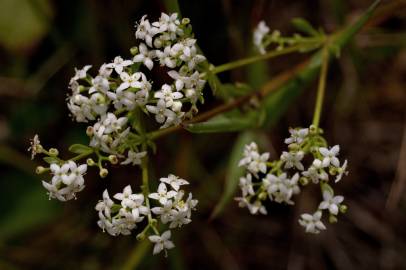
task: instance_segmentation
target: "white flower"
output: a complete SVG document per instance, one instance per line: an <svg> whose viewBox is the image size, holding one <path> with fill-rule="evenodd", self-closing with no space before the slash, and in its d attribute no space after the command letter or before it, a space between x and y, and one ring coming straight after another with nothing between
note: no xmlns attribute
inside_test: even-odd
<svg viewBox="0 0 406 270"><path fill-rule="evenodd" d="M244 166L251 172L256 175L259 172L266 173L267 168L266 163L269 158L270 154L268 152L264 153L261 156L258 152L258 148L257 145L253 142L250 144L245 146L243 157L239 162L239 166Z"/></svg>
<svg viewBox="0 0 406 270"><path fill-rule="evenodd" d="M330 165L332 165L336 167L339 167L340 165L339 159L336 157L339 153L340 147L339 149L339 145L334 145L330 150L324 147L320 147L319 150L320 154L324 156L324 157L322 161L323 167L327 167Z"/></svg>
<svg viewBox="0 0 406 270"><path fill-rule="evenodd" d="M276 176L272 174L267 174L265 178L262 179L263 186L267 191L268 195L270 199L280 203L284 202L288 204L294 204L291 198L293 194L298 194L300 191L298 184L299 175L296 173L290 180L285 172L280 175Z"/></svg>
<svg viewBox="0 0 406 270"><path fill-rule="evenodd" d="M267 211L265 207L263 206L261 201L257 200L252 204L248 204L248 206L247 206L251 214L255 215L259 213L266 215L267 213Z"/></svg>
<svg viewBox="0 0 406 270"><path fill-rule="evenodd" d="M139 24L135 26L137 27L137 29L135 35L137 39L145 40L146 44L151 47L152 47L152 40L153 36L157 34L159 31L156 27L152 27L148 19L146 19L147 15L144 15L141 19Z"/></svg>
<svg viewBox="0 0 406 270"><path fill-rule="evenodd" d="M166 119L170 117L175 118L175 113L167 108L164 100L158 100L157 105L155 106L150 105L146 105L147 110L152 113L155 114L155 118L158 123L164 123Z"/></svg>
<svg viewBox="0 0 406 270"><path fill-rule="evenodd" d="M104 63L99 69L99 76L106 78L109 78L112 72L112 65L111 63L109 64Z"/></svg>
<svg viewBox="0 0 406 270"><path fill-rule="evenodd" d="M339 210L339 204L343 202L344 198L343 196L333 196L333 195L330 191L326 190L324 190L323 193L323 201L320 203L319 208L320 209L325 210L323 209L328 209L331 214L336 215L338 214Z"/></svg>
<svg viewBox="0 0 406 270"><path fill-rule="evenodd" d="M173 216L176 212L177 211L173 209L173 204L172 200L167 200L167 202L160 207L153 207L150 211L156 215L160 216L162 223L165 224L173 220Z"/></svg>
<svg viewBox="0 0 406 270"><path fill-rule="evenodd" d="M256 152L253 152L252 155L252 160L248 166L248 170L255 174L259 172L266 173L267 168L266 163L268 161L270 154L268 153L267 152L260 155Z"/></svg>
<svg viewBox="0 0 406 270"><path fill-rule="evenodd" d="M106 94L109 89L110 89L109 82L105 77L100 76L96 76L96 77L92 79L92 85L89 90L89 94L91 94L97 92Z"/></svg>
<svg viewBox="0 0 406 270"><path fill-rule="evenodd" d="M206 81L202 79L201 80L200 73L197 71L190 75L182 75L177 72L178 71L172 70L168 72L168 75L175 80L175 86L178 91L179 91L185 88L186 89L197 88L199 91L203 88Z"/></svg>
<svg viewBox="0 0 406 270"><path fill-rule="evenodd" d="M176 191L178 191L181 185L185 185L189 184L189 182L183 179L179 178L179 177L172 174L169 174L168 177L164 178L160 178L160 181L169 185Z"/></svg>
<svg viewBox="0 0 406 270"><path fill-rule="evenodd" d="M120 163L120 164L125 165L129 164L136 165L140 165L143 157L145 157L147 153L146 151L140 152L136 152L132 150L129 150L127 155L128 155L127 159Z"/></svg>
<svg viewBox="0 0 406 270"><path fill-rule="evenodd" d="M289 138L285 139L285 143L288 144L296 143L299 144L305 139L309 132L308 128L298 129L296 129L290 128L289 131L291 135Z"/></svg>
<svg viewBox="0 0 406 270"><path fill-rule="evenodd" d="M322 230L326 229L325 225L321 222L322 212L320 211L316 211L313 215L305 213L306 214L302 214L300 219L299 220L299 224L304 227L305 227L305 231L308 233L312 233L317 234Z"/></svg>
<svg viewBox="0 0 406 270"><path fill-rule="evenodd" d="M298 169L299 170L304 170L304 167L300 160L302 160L304 156L304 152L303 151L293 152L288 152L284 151L281 156L281 160L285 162L285 163L284 167L288 169L288 168L292 168L294 167Z"/></svg>
<svg viewBox="0 0 406 270"><path fill-rule="evenodd" d="M175 197L177 194L177 192L172 190L168 192L165 183L160 183L158 187L158 189L156 193L150 193L148 197L155 200L159 200L159 201L163 206L168 200L169 199Z"/></svg>
<svg viewBox="0 0 406 270"><path fill-rule="evenodd" d="M323 170L319 170L322 168L318 167L319 162L321 166L321 161L316 159L313 163L314 164L316 163L316 165L314 165L310 166L307 171L303 171L302 174L304 176L308 178L314 183L316 184L319 183L319 180L328 180L328 174Z"/></svg>
<svg viewBox="0 0 406 270"><path fill-rule="evenodd" d="M152 51L148 50L148 49L145 44L141 43L139 46L139 54L135 55L133 59L133 62L137 63L138 62L143 62L143 63L150 71L153 67L153 65L154 65L152 60L155 56L155 51L151 50Z"/></svg>
<svg viewBox="0 0 406 270"><path fill-rule="evenodd" d="M343 175L347 175L348 174L347 167L348 163L346 159L343 164L340 168L338 168L339 173L338 174L336 177L335 181L336 183L340 181L341 180Z"/></svg>
<svg viewBox="0 0 406 270"><path fill-rule="evenodd" d="M100 212L103 212L104 216L110 218L111 216L111 208L114 204L114 203L109 196L107 189L103 192L103 200L98 202L95 207L95 211L96 210Z"/></svg>
<svg viewBox="0 0 406 270"><path fill-rule="evenodd" d="M239 181L239 185L242 191L243 197L245 197L249 194L250 195L254 195L255 193L253 187L252 180L252 176L251 174L247 174L246 177L241 177Z"/></svg>
<svg viewBox="0 0 406 270"><path fill-rule="evenodd" d="M130 60L122 60L124 59L120 56L116 56L113 61L113 63L110 63L108 67L113 68L119 74L121 74L123 71L124 67L126 67L131 65L134 63Z"/></svg>
<svg viewBox="0 0 406 270"><path fill-rule="evenodd" d="M131 75L125 72L122 72L120 75L121 80L123 81L120 85L116 90L116 92L119 92L128 88L142 88L144 85L143 81L146 81L146 78L144 74L140 72L136 72L133 74L131 74Z"/></svg>
<svg viewBox="0 0 406 270"><path fill-rule="evenodd" d="M67 105L70 111L75 118L76 122L86 122L89 120L95 120L96 115L104 115L107 110L107 104L103 96L99 93L93 93L90 98L84 96L80 94L75 94L70 97Z"/></svg>
<svg viewBox="0 0 406 270"><path fill-rule="evenodd" d="M55 198L61 201L65 201L70 200L76 197L76 193L81 191L84 187L84 180L83 175L86 173L87 167L86 163L78 166L75 162L70 160L61 166L55 163L50 165L50 169L53 176L50 183L43 181L42 182L43 185L48 191L49 198Z"/></svg>
<svg viewBox="0 0 406 270"><path fill-rule="evenodd" d="M253 38L253 42L256 47L261 54L265 54L265 49L263 46L263 40L266 34L268 34L270 30L269 28L264 21L260 21L254 31Z"/></svg>
<svg viewBox="0 0 406 270"><path fill-rule="evenodd" d="M266 208L262 205L261 201L258 200L251 204L247 198L245 197L238 197L234 199L239 202L238 203L239 207L243 208L247 207L251 214L255 215L256 214L260 213L266 215L267 213L267 212Z"/></svg>
<svg viewBox="0 0 406 270"><path fill-rule="evenodd" d="M38 134L36 134L30 142L30 146L27 150L31 152L31 159L33 160L36 154L40 153L42 149L42 147L39 138Z"/></svg>
<svg viewBox="0 0 406 270"><path fill-rule="evenodd" d="M154 97L164 101L166 107L171 107L173 104L174 100L177 100L182 98L183 96L183 94L179 92L173 92L171 86L167 84L163 84L160 91L155 92Z"/></svg>
<svg viewBox="0 0 406 270"><path fill-rule="evenodd" d="M184 225L188 224L192 221L188 216L188 211L174 211L174 214L172 215L172 219L170 224L169 227L171 229L178 227L179 228L183 226Z"/></svg>
<svg viewBox="0 0 406 270"><path fill-rule="evenodd" d="M175 101L171 107L172 111L169 111L171 112L167 114L167 118L165 122L160 128L166 128L170 126L175 126L179 125L182 121L184 117L185 113L181 111L182 102Z"/></svg>
<svg viewBox="0 0 406 270"><path fill-rule="evenodd" d="M93 66L89 65L84 66L82 69L76 69L75 67L75 73L74 77L71 78L70 84L74 83L73 82L73 81L77 81L77 80L86 78L87 74L87 71Z"/></svg>
<svg viewBox="0 0 406 270"><path fill-rule="evenodd" d="M178 17L178 13L173 13L169 15L161 12L161 16L159 22L154 22L153 25L157 27L158 27L160 32L164 32L166 31L170 33L175 33L182 34L183 32L179 27L180 22L177 17Z"/></svg>
<svg viewBox="0 0 406 270"><path fill-rule="evenodd" d="M167 46L163 49L165 50L156 50L155 53L159 61L161 66L166 66L169 68L175 68L176 66L176 59L172 56L171 51L171 47L169 46Z"/></svg>
<svg viewBox="0 0 406 270"><path fill-rule="evenodd" d="M166 230L161 236L157 235L153 235L148 237L151 242L154 243L153 254L155 255L159 253L163 250L165 250L165 254L166 254L166 250L174 248L175 246L172 241L170 241L171 236L171 232L170 230Z"/></svg>

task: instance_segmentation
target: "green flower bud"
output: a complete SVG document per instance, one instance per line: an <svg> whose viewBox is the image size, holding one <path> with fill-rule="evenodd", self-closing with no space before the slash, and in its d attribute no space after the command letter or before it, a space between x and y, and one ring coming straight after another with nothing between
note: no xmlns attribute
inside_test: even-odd
<svg viewBox="0 0 406 270"><path fill-rule="evenodd" d="M88 126L86 130L86 134L90 137L93 136L94 132L94 130L92 126Z"/></svg>
<svg viewBox="0 0 406 270"><path fill-rule="evenodd" d="M264 191L262 192L258 195L259 200L266 200L268 194Z"/></svg>
<svg viewBox="0 0 406 270"><path fill-rule="evenodd" d="M301 185L305 186L309 184L309 179L306 177L300 177L299 181Z"/></svg>
<svg viewBox="0 0 406 270"><path fill-rule="evenodd" d="M289 144L288 147L290 151L294 151L299 150L299 145L295 143L291 143L293 144Z"/></svg>
<svg viewBox="0 0 406 270"><path fill-rule="evenodd" d="M344 204L341 204L339 208L340 212L344 214L345 213L347 212L348 208L348 206Z"/></svg>
<svg viewBox="0 0 406 270"><path fill-rule="evenodd" d="M92 158L88 158L86 161L88 166L94 166L95 164L94 160Z"/></svg>
<svg viewBox="0 0 406 270"><path fill-rule="evenodd" d="M108 173L108 170L104 168L102 168L99 173L100 177L103 178L107 177Z"/></svg>
<svg viewBox="0 0 406 270"><path fill-rule="evenodd" d="M118 163L118 159L116 155L109 155L109 157L108 158L111 164L117 164Z"/></svg>
<svg viewBox="0 0 406 270"><path fill-rule="evenodd" d="M43 166L40 166L36 167L36 172L37 174L41 174L45 172L46 170Z"/></svg>
<svg viewBox="0 0 406 270"><path fill-rule="evenodd" d="M332 215L330 215L329 218L329 222L332 223L337 223L338 220L337 220L336 216Z"/></svg>
<svg viewBox="0 0 406 270"><path fill-rule="evenodd" d="M130 53L135 56L136 54L137 56L139 49L138 51L138 47L135 46L130 49Z"/></svg>
<svg viewBox="0 0 406 270"><path fill-rule="evenodd" d="M50 148L49 151L50 156L53 156L54 157L59 155L59 151L55 148Z"/></svg>
<svg viewBox="0 0 406 270"><path fill-rule="evenodd" d="M311 134L313 134L314 135L318 133L318 129L315 125L311 125L309 128L310 135Z"/></svg>

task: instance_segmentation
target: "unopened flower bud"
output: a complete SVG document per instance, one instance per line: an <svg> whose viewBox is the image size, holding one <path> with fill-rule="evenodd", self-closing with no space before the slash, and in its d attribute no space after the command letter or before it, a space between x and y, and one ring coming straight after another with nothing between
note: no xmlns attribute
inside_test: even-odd
<svg viewBox="0 0 406 270"><path fill-rule="evenodd" d="M318 129L315 125L311 125L309 128L310 135L311 134L317 134L318 130Z"/></svg>
<svg viewBox="0 0 406 270"><path fill-rule="evenodd" d="M309 182L308 178L304 177L300 177L299 181L301 185L305 186L308 185Z"/></svg>
<svg viewBox="0 0 406 270"><path fill-rule="evenodd" d="M118 163L118 159L116 155L109 155L109 157L108 158L111 164L117 164Z"/></svg>
<svg viewBox="0 0 406 270"><path fill-rule="evenodd" d="M102 168L99 173L100 177L103 178L107 177L108 173L108 170L104 168Z"/></svg>
<svg viewBox="0 0 406 270"><path fill-rule="evenodd" d="M50 148L49 151L50 156L58 156L59 155L59 151L55 148Z"/></svg>
<svg viewBox="0 0 406 270"><path fill-rule="evenodd" d="M155 39L154 42L154 46L157 48L161 48L163 44L161 39L157 38L159 39Z"/></svg>
<svg viewBox="0 0 406 270"><path fill-rule="evenodd" d="M88 126L86 130L86 134L90 137L93 136L94 132L94 130L92 126Z"/></svg>
<svg viewBox="0 0 406 270"><path fill-rule="evenodd" d="M329 217L329 222L332 223L336 223L338 221L336 217L337 216L331 215Z"/></svg>
<svg viewBox="0 0 406 270"><path fill-rule="evenodd" d="M261 192L258 196L259 199L261 200L265 200L267 197L267 193L265 192Z"/></svg>
<svg viewBox="0 0 406 270"><path fill-rule="evenodd" d="M188 18L183 18L181 22L181 23L185 25L190 23L190 19Z"/></svg>
<svg viewBox="0 0 406 270"><path fill-rule="evenodd" d="M39 174L41 174L45 172L47 170L42 166L38 166L36 169L36 173Z"/></svg>
<svg viewBox="0 0 406 270"><path fill-rule="evenodd" d="M329 174L332 175L336 175L337 173L337 169L334 167L330 167L329 170Z"/></svg>
<svg viewBox="0 0 406 270"><path fill-rule="evenodd" d="M86 161L87 165L90 166L94 166L95 164L94 160L92 158L88 158Z"/></svg>
<svg viewBox="0 0 406 270"><path fill-rule="evenodd" d="M299 149L299 145L295 143L290 144L288 146L289 150L294 151L295 151Z"/></svg>
<svg viewBox="0 0 406 270"><path fill-rule="evenodd" d="M135 56L136 54L137 56L139 49L138 51L138 47L135 46L130 49L130 53Z"/></svg>
<svg viewBox="0 0 406 270"><path fill-rule="evenodd" d="M339 208L340 212L344 214L345 213L346 213L348 209L347 205L343 204L341 204Z"/></svg>

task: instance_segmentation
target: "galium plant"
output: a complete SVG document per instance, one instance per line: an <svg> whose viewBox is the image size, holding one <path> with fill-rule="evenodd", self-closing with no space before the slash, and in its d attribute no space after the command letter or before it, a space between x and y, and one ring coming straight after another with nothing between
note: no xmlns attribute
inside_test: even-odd
<svg viewBox="0 0 406 270"><path fill-rule="evenodd" d="M237 199L241 207L247 207L252 214L267 212L263 202L268 199L277 203L294 204L293 198L308 184L319 184L323 200L313 214L301 214L299 222L308 233L318 233L326 228L321 220L323 213L329 214L329 222L336 222L338 214L346 211L342 196L335 195L332 185L340 181L347 172L347 161L340 161L338 157L340 149L339 145L329 146L319 125L327 75L328 60L332 54L338 55L339 50L366 21L374 9L375 4L358 22L338 34L328 35L321 31L317 31L304 20L298 19L293 22L306 36L296 34L290 37L283 37L279 31L270 32L270 28L262 20L254 31L253 42L258 51L258 55L217 66L210 64L197 46L189 19L179 17L177 13L169 14L162 13L158 20L151 22L145 14L136 25L135 37L136 45L130 49L131 57L116 56L112 62L105 63L94 72L89 64L77 70L69 83L67 105L74 121L89 123L85 133L89 136L89 145L73 144L68 150L75 155L66 159L62 158L56 148L46 149L41 143L37 134L32 140L30 148L32 158L40 154L48 165L37 167L37 174L50 173L52 179L41 181L50 199L65 201L75 199L85 187L85 174L90 167L96 168L103 179L109 174L108 164L140 166L143 184L139 187L128 185L122 191L111 196L106 189L95 206L99 219L97 223L102 230L113 236L128 235L136 231L138 240L147 239L154 244L153 255L175 247L171 239L172 230L182 227L192 221L192 211L197 209L198 201L183 189L190 182L172 174L160 178L157 190L151 192L148 162L152 154L157 151L154 140L182 128L199 133L236 131L260 125L264 103L260 103L256 108L241 108L243 114L250 117L241 119L241 110L233 119L234 108L256 97L252 92L237 101L229 94L231 102L195 117L198 112L198 104L204 102L203 90L207 81L215 96L225 89L216 74L256 62L289 53L319 50L315 56L321 66L320 77L313 122L309 128L293 128L289 130L291 136L285 140L287 148L278 159L271 161L269 153L260 153L257 144L253 142L245 146L239 165L247 171L238 181L243 195ZM147 70L158 69L165 71L168 76L163 85L157 85L149 76ZM156 130L147 130L147 121L155 122ZM227 115L220 115L230 109Z"/></svg>

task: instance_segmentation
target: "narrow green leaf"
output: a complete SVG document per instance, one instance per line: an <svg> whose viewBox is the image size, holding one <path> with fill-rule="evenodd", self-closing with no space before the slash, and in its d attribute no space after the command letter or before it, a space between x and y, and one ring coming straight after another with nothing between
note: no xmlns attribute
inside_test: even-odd
<svg viewBox="0 0 406 270"><path fill-rule="evenodd" d="M69 151L73 153L80 154L87 153L93 151L92 148L89 147L85 145L79 144L74 144L69 147Z"/></svg>
<svg viewBox="0 0 406 270"><path fill-rule="evenodd" d="M233 84L229 83L223 84L222 83L220 87L221 89L222 90L218 91L218 96L225 100L230 99L228 98L240 97L245 95L248 94L254 90L252 86L247 84L236 82L238 83ZM225 95L223 96L220 95Z"/></svg>
<svg viewBox="0 0 406 270"><path fill-rule="evenodd" d="M223 193L219 201L215 207L211 215L211 219L216 217L223 211L225 207L230 201L233 197L236 190L238 186L240 177L244 174L245 169L238 166L239 161L242 157L244 148L245 145L255 140L256 136L254 132L250 131L245 131L238 137L232 149L229 161L228 166Z"/></svg>
<svg viewBox="0 0 406 270"><path fill-rule="evenodd" d="M317 36L321 34L315 29L313 27L308 21L302 18L294 18L291 22L292 24L297 30L302 32L311 36Z"/></svg>
<svg viewBox="0 0 406 270"><path fill-rule="evenodd" d="M279 119L289 107L292 102L301 94L302 90L314 80L318 74L321 63L321 54L320 51L313 55L308 66L303 70L294 78L284 85L278 90L264 99L263 104L267 113L264 123L265 126L269 127L276 123ZM379 2L379 0L373 3L368 9L356 22L337 34L333 40L332 48L335 49L340 48L347 44L355 34L356 34L372 15Z"/></svg>
<svg viewBox="0 0 406 270"><path fill-rule="evenodd" d="M58 163L60 162L60 159L56 157L52 157L48 156L49 157L44 157L43 160L49 164Z"/></svg>
<svg viewBox="0 0 406 270"><path fill-rule="evenodd" d="M222 114L212 118L207 121L194 124L190 124L185 127L187 130L193 133L212 133L229 132L233 132L238 131L257 126L258 122L258 115L259 115L258 111L250 111L243 115L239 114L238 115Z"/></svg>
<svg viewBox="0 0 406 270"><path fill-rule="evenodd" d="M226 93L220 92L223 90L221 86L222 86L221 82L217 76L209 71L207 73L207 81L212 91L213 95L218 95L221 97L227 96L226 95Z"/></svg>
<svg viewBox="0 0 406 270"><path fill-rule="evenodd" d="M353 24L348 27L346 27L343 31L339 33L335 39L333 41L336 46L341 47L342 47L348 43L352 38L365 24L370 18L373 14L380 2L380 0L376 0L363 14L363 15L358 18Z"/></svg>

